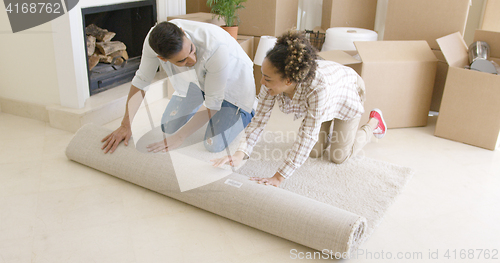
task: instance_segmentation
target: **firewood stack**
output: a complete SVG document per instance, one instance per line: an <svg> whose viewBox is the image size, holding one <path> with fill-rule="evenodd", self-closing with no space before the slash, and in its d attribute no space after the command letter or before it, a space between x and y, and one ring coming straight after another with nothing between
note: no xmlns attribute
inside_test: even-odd
<svg viewBox="0 0 500 263"><path fill-rule="evenodd" d="M91 25L87 26L85 30L86 36L87 54L92 54L88 56L89 63L89 70L96 66L99 62L111 64L114 57L116 57L115 65L120 65L128 59L128 55L126 51L126 46L123 42L117 41L111 41L111 39L117 34L101 28L92 23Z"/></svg>

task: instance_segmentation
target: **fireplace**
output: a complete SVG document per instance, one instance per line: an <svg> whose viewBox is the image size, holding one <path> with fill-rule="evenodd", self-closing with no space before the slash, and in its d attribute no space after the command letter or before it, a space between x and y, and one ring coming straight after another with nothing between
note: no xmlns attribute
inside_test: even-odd
<svg viewBox="0 0 500 263"><path fill-rule="evenodd" d="M135 73L139 66L143 43L146 36L149 31L155 24L157 20L156 15L156 0L144 0L142 1L125 3L85 8L81 8L84 36L86 27L93 24L100 28L116 33L111 41L119 41L125 44L128 57L122 65L115 65L116 58L111 64L107 63L99 63L91 69L87 58L87 67L90 96L122 84L131 81ZM85 52L88 57L93 54L88 54L86 47Z"/></svg>

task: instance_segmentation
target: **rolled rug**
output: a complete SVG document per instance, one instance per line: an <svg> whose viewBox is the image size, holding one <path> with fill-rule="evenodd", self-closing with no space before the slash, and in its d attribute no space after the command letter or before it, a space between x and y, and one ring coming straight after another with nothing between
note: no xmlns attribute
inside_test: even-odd
<svg viewBox="0 0 500 263"><path fill-rule="evenodd" d="M347 211L291 192L280 188L265 186L249 180L247 176L219 168L212 167L209 163L205 163L207 173L220 173L228 175L220 179L186 191L180 191L178 175L172 161L174 154L152 154L140 152L132 145L126 147L121 144L113 154L105 154L101 149L101 139L112 131L92 124L88 124L81 128L75 135L67 147L66 154L69 159L132 183L213 213L246 225L320 251L327 251L331 253L337 253L335 257L349 257L358 247L364 239L367 222L365 218ZM200 165L195 159L185 155L181 158L176 154L175 161L175 167L186 167L187 171L192 170L195 176L203 177L205 172L191 168Z"/></svg>

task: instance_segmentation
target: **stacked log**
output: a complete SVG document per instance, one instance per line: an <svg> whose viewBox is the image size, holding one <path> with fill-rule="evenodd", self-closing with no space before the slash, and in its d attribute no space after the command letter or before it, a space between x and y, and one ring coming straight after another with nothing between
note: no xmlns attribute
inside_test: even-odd
<svg viewBox="0 0 500 263"><path fill-rule="evenodd" d="M123 42L117 41L111 41L111 39L117 34L113 32L109 32L107 29L103 29L93 24L91 24L85 28L87 50L89 65L89 70L96 66L99 62L108 64L112 63L115 57L114 65L119 65L123 64L128 58L128 55L126 51L126 46Z"/></svg>
<svg viewBox="0 0 500 263"><path fill-rule="evenodd" d="M96 38L94 36L90 35L86 35L87 39L86 40L87 49L87 53L90 57L95 52Z"/></svg>
<svg viewBox="0 0 500 263"><path fill-rule="evenodd" d="M108 55L103 55L101 54L97 55L99 59L99 63L100 62L109 64L112 63L113 58L117 58L114 63L116 65L120 65L126 60L128 60L128 52L127 54L126 50L118 50L118 51L111 53Z"/></svg>
<svg viewBox="0 0 500 263"><path fill-rule="evenodd" d="M100 28L94 24L90 24L92 25L87 26L85 30L86 34L87 35L91 35L101 42L107 42L111 40L111 39L117 34L113 32L109 32L108 30Z"/></svg>

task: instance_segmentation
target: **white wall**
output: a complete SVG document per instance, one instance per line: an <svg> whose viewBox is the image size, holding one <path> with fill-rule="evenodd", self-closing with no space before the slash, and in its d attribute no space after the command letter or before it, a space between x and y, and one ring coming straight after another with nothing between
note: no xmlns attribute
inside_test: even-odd
<svg viewBox="0 0 500 263"><path fill-rule="evenodd" d="M377 7L375 20L374 29L378 34L379 41L380 40L382 40L384 35L385 29L385 20L387 15L388 1L390 0L378 0L377 3Z"/></svg>
<svg viewBox="0 0 500 263"><path fill-rule="evenodd" d="M56 72L55 58L53 46L52 31L50 23L45 24L20 32L14 34L11 29L7 14L5 10L5 6L1 3L0 8L0 97L8 99L40 104L50 104L59 103L59 99L58 82Z"/></svg>
<svg viewBox="0 0 500 263"><path fill-rule="evenodd" d="M467 44L469 45L473 42L475 30L480 28L481 23L483 14L483 11L484 5L486 1L484 0L472 0L472 5L469 11L469 14L465 32L464 34L464 38Z"/></svg>
<svg viewBox="0 0 500 263"><path fill-rule="evenodd" d="M186 1L190 1L188 0L167 0L165 6L166 4L166 16L174 16L186 14ZM166 17L161 19L159 17L158 21L166 21Z"/></svg>
<svg viewBox="0 0 500 263"><path fill-rule="evenodd" d="M297 29L302 30L307 30L305 29L311 30L317 27L321 27L322 8L322 4L323 0L299 0L298 9Z"/></svg>

